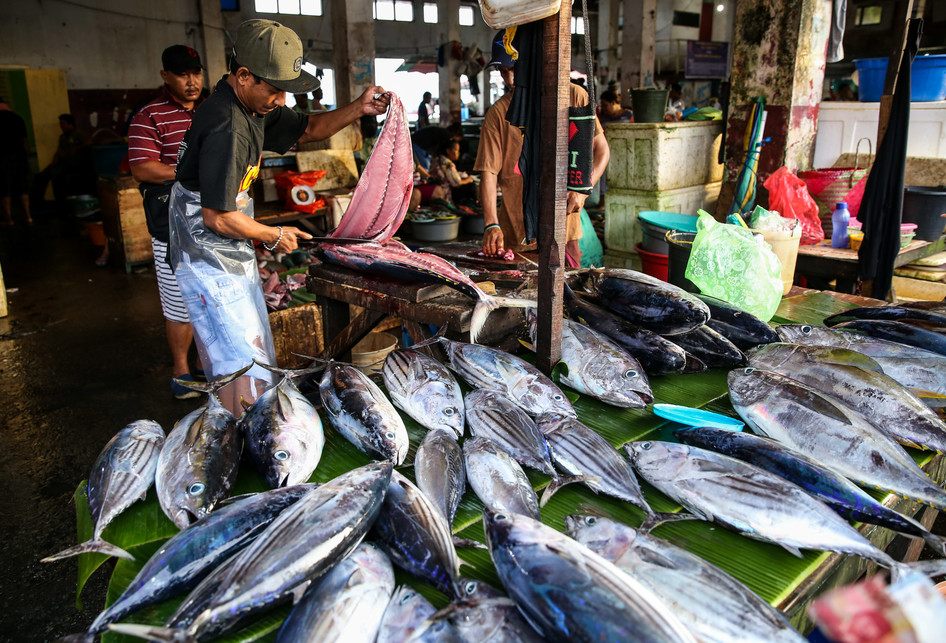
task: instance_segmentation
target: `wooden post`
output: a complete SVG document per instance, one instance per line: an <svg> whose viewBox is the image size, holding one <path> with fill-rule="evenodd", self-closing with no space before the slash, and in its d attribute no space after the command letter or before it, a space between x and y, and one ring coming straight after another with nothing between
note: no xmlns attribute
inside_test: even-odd
<svg viewBox="0 0 946 643"><path fill-rule="evenodd" d="M375 81L374 59L375 51L374 23L372 19L372 3L368 0L346 0L346 2L331 2L332 45L334 53L334 60L337 104L342 107L354 100L369 86L373 85Z"/></svg>
<svg viewBox="0 0 946 643"><path fill-rule="evenodd" d="M539 259L538 282L538 322L536 348L537 366L548 374L560 358L563 302L566 192L567 176L568 89L570 62L570 28L571 8L569 3L564 2L559 13L544 20L541 120L542 140L540 144L540 182L538 240Z"/></svg>
<svg viewBox="0 0 946 643"><path fill-rule="evenodd" d="M654 82L655 65L657 0L623 0L622 52L620 57L621 81L622 91L626 92L635 88L653 86Z"/></svg>

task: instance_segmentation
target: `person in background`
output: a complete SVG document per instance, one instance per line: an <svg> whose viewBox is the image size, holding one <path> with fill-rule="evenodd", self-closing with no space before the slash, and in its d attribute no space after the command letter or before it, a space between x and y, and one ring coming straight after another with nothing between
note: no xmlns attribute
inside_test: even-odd
<svg viewBox="0 0 946 643"><path fill-rule="evenodd" d="M460 157L460 142L454 139L450 139L442 145L438 154L431 163L430 176L439 181L443 188L444 194L443 198L452 203L476 201L476 191L473 178L468 175L457 170L456 162Z"/></svg>
<svg viewBox="0 0 946 643"><path fill-rule="evenodd" d="M428 110L428 106L432 100L432 96L430 92L425 92L421 102L418 107L417 113L418 117L415 131L419 131L423 128L430 126L429 119L430 114Z"/></svg>
<svg viewBox="0 0 946 643"><path fill-rule="evenodd" d="M387 109L391 97L380 87L370 85L356 101L335 110L308 115L298 114L285 106L286 93L307 93L320 87L318 79L303 70L303 44L296 33L276 21L255 19L243 22L237 30L228 70L196 113L183 141L170 201L171 240L169 254L192 323L199 354L210 382L247 368L244 374L220 389L218 395L223 406L238 416L244 411L241 402L251 403L274 382L273 374L253 362L275 365L275 351L252 242L259 242L269 252L290 253L298 247L298 241L312 236L292 226L268 226L255 221L249 189L259 173L263 150L285 153L294 144L326 139L365 115L381 116Z"/></svg>
<svg viewBox="0 0 946 643"><path fill-rule="evenodd" d="M294 94L293 97L295 101L294 110L295 111L302 114L308 114L312 112L309 105L310 101L309 95L306 92L301 94Z"/></svg>
<svg viewBox="0 0 946 643"><path fill-rule="evenodd" d="M29 164L29 149L28 134L25 121L11 109L4 99L0 96L0 198L5 216L3 224L7 226L13 226L12 209L12 197L18 196L28 224L32 224L28 186Z"/></svg>
<svg viewBox="0 0 946 643"><path fill-rule="evenodd" d="M133 177L143 184L160 184L174 179L180 144L191 122L195 110L202 100L203 70L199 54L193 49L184 45L172 45L163 51L160 75L164 82L159 95L135 114L129 127L129 166ZM201 394L176 382L175 378L188 381L194 381L188 362L188 355L193 339L193 332L188 313L175 277L166 259L169 239L169 222L166 210L162 210L160 216L154 217L152 212L147 212L160 300L165 321L166 335L172 358L171 392L176 399L195 398Z"/></svg>
<svg viewBox="0 0 946 643"><path fill-rule="evenodd" d="M683 113L686 107L682 95L682 86L678 83L673 83L670 88L668 105L666 111L664 121L678 121L682 119Z"/></svg>
<svg viewBox="0 0 946 643"><path fill-rule="evenodd" d="M517 167L522 147L522 135L519 129L509 124L506 117L515 89L514 61L503 45L502 31L492 45L492 57L486 68L497 66L508 91L488 110L482 126L477 158L473 170L481 172L480 189L480 202L483 208L485 229L482 245L484 254L491 256L501 255L506 248L520 249L534 240L525 239L525 226L522 203L523 179ZM568 190L567 194L566 219L566 259L571 266L579 266L581 262L580 240L582 236L580 213L588 194ZM592 184L598 181L610 158L610 151L600 123L596 118L592 147L593 159ZM575 107L589 104L588 93L573 83L569 83L569 105ZM497 209L497 186L502 192L502 205Z"/></svg>
<svg viewBox="0 0 946 643"><path fill-rule="evenodd" d="M91 140L77 129L74 115L67 113L59 114L59 124L62 132L60 136L57 149L50 164L35 176L34 183L34 195L41 203L47 187L51 182L58 209L63 212L66 208L65 197L90 192L94 186L95 176L91 161L90 150Z"/></svg>
<svg viewBox="0 0 946 643"><path fill-rule="evenodd" d="M613 90L607 90L600 95L599 100L599 120L605 129L612 123L627 123L633 121L633 111L622 106L618 95Z"/></svg>

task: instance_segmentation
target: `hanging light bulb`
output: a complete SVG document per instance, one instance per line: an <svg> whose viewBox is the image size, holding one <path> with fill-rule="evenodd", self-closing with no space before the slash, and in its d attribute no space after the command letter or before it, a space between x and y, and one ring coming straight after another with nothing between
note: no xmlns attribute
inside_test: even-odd
<svg viewBox="0 0 946 643"><path fill-rule="evenodd" d="M725 7L726 6L722 3L719 3L716 7L716 11L721 13L722 12L724 11Z"/></svg>

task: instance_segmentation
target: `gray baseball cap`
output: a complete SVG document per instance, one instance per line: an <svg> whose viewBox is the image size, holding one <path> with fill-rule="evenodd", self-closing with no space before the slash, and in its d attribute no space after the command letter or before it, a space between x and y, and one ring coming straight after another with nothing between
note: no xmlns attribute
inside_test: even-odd
<svg viewBox="0 0 946 643"><path fill-rule="evenodd" d="M243 22L238 29L233 53L239 64L277 89L295 94L312 92L320 86L319 80L310 74L302 70L303 61L303 48L300 38L292 29L271 20L254 19Z"/></svg>

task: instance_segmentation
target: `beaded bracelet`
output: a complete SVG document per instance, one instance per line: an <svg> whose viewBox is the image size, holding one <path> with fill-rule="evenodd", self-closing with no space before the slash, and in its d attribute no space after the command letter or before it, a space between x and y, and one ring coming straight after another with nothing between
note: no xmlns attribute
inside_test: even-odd
<svg viewBox="0 0 946 643"><path fill-rule="evenodd" d="M500 228L501 226L497 223L493 223L485 226L484 227L484 232L492 228Z"/></svg>
<svg viewBox="0 0 946 643"><path fill-rule="evenodd" d="M282 226L277 226L280 232L279 236L275 242L271 246L267 246L265 242L262 243L264 249L271 252L274 251L281 241L282 240L284 231Z"/></svg>

